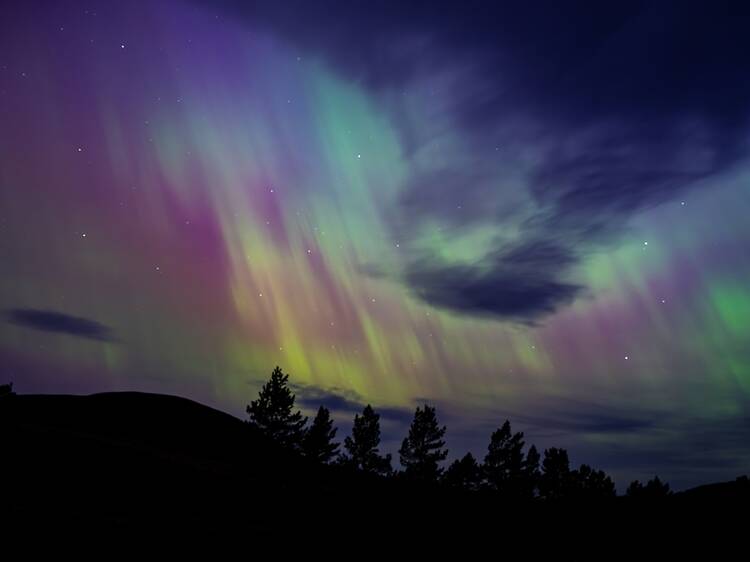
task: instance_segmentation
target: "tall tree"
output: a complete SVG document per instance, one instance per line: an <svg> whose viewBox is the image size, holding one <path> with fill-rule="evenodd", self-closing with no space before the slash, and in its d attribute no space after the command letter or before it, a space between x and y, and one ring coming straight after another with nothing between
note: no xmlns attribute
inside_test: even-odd
<svg viewBox="0 0 750 562"><path fill-rule="evenodd" d="M338 429L333 426L333 420L331 419L329 410L321 405L316 415L302 442L302 451L308 457L322 463L329 463L336 455L339 448L339 443L333 442Z"/></svg>
<svg viewBox="0 0 750 562"><path fill-rule="evenodd" d="M343 463L351 465L358 469L368 473L383 475L389 475L392 470L390 453L382 457L379 452L380 434L379 413L378 415L369 404L363 410L362 415L355 415L351 436L345 438L344 444L347 454L342 455L341 459Z"/></svg>
<svg viewBox="0 0 750 562"><path fill-rule="evenodd" d="M307 420L299 410L294 411L295 396L291 391L288 385L288 375L283 372L280 367L276 366L273 371L268 382L263 385L257 400L252 401L246 410L250 417L249 423L256 427L275 441L286 447L297 449L301 447Z"/></svg>
<svg viewBox="0 0 750 562"><path fill-rule="evenodd" d="M523 498L530 499L535 498L539 487L539 482L541 477L540 466L540 454L534 445L530 446L523 464L522 473L521 494Z"/></svg>
<svg viewBox="0 0 750 562"><path fill-rule="evenodd" d="M555 447L545 450L542 466L542 474L539 487L541 496L546 499L551 500L558 500L566 498L570 496L572 484L572 480L567 451L564 449Z"/></svg>
<svg viewBox="0 0 750 562"><path fill-rule="evenodd" d="M448 487L470 491L475 491L480 488L482 476L481 467L477 462L474 456L469 452L459 460L455 460L444 473L443 480Z"/></svg>
<svg viewBox="0 0 750 562"><path fill-rule="evenodd" d="M485 480L489 488L509 496L520 496L523 477L524 462L523 451L524 444L522 432L512 433L510 423L507 419L503 425L492 434L487 455L485 456L483 468Z"/></svg>
<svg viewBox="0 0 750 562"><path fill-rule="evenodd" d="M424 408L417 407L407 436L403 441L399 450L400 462L405 469L405 476L420 481L437 481L442 472L440 464L448 455L448 451L444 449L445 443L444 438L446 427L440 427L437 420L435 408L425 404Z"/></svg>

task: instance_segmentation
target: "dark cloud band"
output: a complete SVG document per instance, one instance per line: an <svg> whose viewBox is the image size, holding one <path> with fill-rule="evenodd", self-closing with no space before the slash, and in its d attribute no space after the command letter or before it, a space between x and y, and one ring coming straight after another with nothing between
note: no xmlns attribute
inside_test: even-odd
<svg viewBox="0 0 750 562"><path fill-rule="evenodd" d="M8 323L40 331L65 334L82 338L106 342L114 341L113 331L108 327L95 321L54 311L33 309L12 309L5 312L5 316Z"/></svg>

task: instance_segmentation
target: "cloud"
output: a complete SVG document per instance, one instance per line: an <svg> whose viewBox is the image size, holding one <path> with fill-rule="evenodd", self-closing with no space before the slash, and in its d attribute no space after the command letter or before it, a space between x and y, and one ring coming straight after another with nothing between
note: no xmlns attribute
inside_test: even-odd
<svg viewBox="0 0 750 562"><path fill-rule="evenodd" d="M431 304L451 310L481 316L490 316L514 319L531 324L537 318L553 312L561 305L572 301L582 288L577 285L559 282L543 274L530 274L503 267L491 268L485 272L481 267L468 267L457 265L429 266L418 263L413 265L406 279L418 297Z"/></svg>
<svg viewBox="0 0 750 562"><path fill-rule="evenodd" d="M12 309L5 311L6 321L11 324L40 331L55 333L60 333L82 338L105 342L111 342L115 341L111 328L95 321L58 312L48 310L28 309Z"/></svg>
<svg viewBox="0 0 750 562"><path fill-rule="evenodd" d="M325 390L316 386L297 383L289 383L290 388L295 392L297 402L307 409L316 409L321 405L332 411L351 413L360 413L364 406L359 395L351 391L343 389L337 389Z"/></svg>
<svg viewBox="0 0 750 562"><path fill-rule="evenodd" d="M389 273L427 303L462 313L534 324L586 292L574 279L577 266L593 251L616 244L633 215L669 201L727 171L746 156L750 110L750 36L744 28L748 9L740 3L687 1L604 3L591 1L471 2L452 4L385 2L376 11L363 3L224 1L218 3L238 20L271 33L305 51L325 59L330 67L368 92L391 119L401 138L410 172L387 213L404 258L401 271ZM418 234L437 223L451 228L457 238L477 227L516 232L515 238L497 235L493 248L472 262L447 261ZM552 247L566 259L536 255L540 270L517 258L517 248ZM424 151L443 138L453 139L439 159ZM416 105L424 112L421 119L404 118Z"/></svg>
<svg viewBox="0 0 750 562"><path fill-rule="evenodd" d="M515 414L511 417L536 432L553 433L593 434L606 434L639 433L656 426L658 420L652 415L640 415L629 412L611 413L599 409L564 411L553 411L541 415L533 415Z"/></svg>
<svg viewBox="0 0 750 562"><path fill-rule="evenodd" d="M290 386L295 393L297 402L304 407L311 410L316 410L321 405L333 412L349 414L353 417L356 414L360 414L368 402L356 392L339 388L325 389L316 386L290 382ZM372 406L382 419L399 423L410 423L413 416L413 411L402 408Z"/></svg>

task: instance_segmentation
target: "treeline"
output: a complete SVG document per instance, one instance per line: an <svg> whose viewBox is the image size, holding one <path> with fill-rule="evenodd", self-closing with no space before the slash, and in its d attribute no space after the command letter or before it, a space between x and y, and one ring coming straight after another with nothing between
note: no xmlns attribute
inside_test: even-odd
<svg viewBox="0 0 750 562"><path fill-rule="evenodd" d="M561 448L550 447L541 455L533 444L526 448L523 432L513 432L509 420L492 433L486 455L481 463L470 452L446 467L441 466L448 456L444 438L447 428L439 424L435 408L428 405L417 407L407 435L398 451L401 470L394 470L392 455L380 453L380 415L368 404L360 414L355 415L351 435L344 438L343 451L336 439L337 431L328 409L321 405L311 423L295 406L295 397L288 384L288 376L277 366L255 400L248 405L249 423L278 443L322 464L336 464L369 474L421 485L431 485L468 493L490 492L519 501L542 500L605 500L616 496L615 484L606 473L583 464L578 469L571 469L567 451ZM645 484L635 481L628 486L626 495L635 498L658 498L670 495L669 485L656 477Z"/></svg>

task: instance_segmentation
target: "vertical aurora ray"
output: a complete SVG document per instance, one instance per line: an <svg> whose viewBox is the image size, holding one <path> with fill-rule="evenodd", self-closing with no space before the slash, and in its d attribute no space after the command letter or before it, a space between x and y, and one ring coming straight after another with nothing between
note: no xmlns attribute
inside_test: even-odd
<svg viewBox="0 0 750 562"><path fill-rule="evenodd" d="M154 6L104 6L76 12L50 7L41 23L22 5L11 12L1 34L0 115L0 308L53 310L96 320L114 329L115 341L98 342L0 324L0 355L5 358L5 373L23 391L147 389L190 396L238 413L277 363L299 384L358 397L384 408L412 408L416 400L429 399L445 406L466 427L485 428L516 412L528 435L544 444L549 434L530 414L572 400L678 420L705 419L718 423L747 416L750 405L750 229L747 167L707 180L712 185L637 214L614 243L590 249L569 276L586 288L571 304L534 324L463 315L426 304L398 278L415 257L430 254L452 264L474 264L498 241L520 238L531 198L523 183L537 153L529 149L514 168L510 157L488 163L445 112L455 101L449 74L416 77L408 94L377 91L340 73L319 54L191 3L169 2ZM456 197L454 215L419 222L397 212L412 178L475 166L491 172L515 218L464 227L463 206L483 207L458 193L434 191L434 199ZM621 438L592 430L576 433L572 448L589 452ZM422 100L413 92L435 92Z"/></svg>

